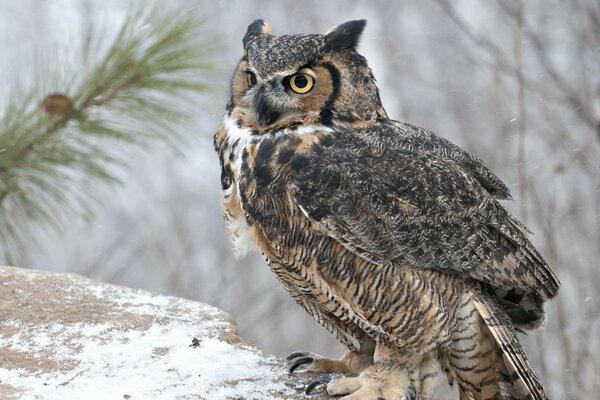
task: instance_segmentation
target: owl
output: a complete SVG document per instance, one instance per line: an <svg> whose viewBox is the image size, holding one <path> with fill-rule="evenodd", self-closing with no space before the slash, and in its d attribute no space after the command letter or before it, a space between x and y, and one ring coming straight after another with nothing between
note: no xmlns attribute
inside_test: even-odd
<svg viewBox="0 0 600 400"><path fill-rule="evenodd" d="M511 197L507 186L487 168L480 159L427 130L389 118L381 102L376 82L365 58L355 50L366 21L350 21L330 29L324 34L272 35L269 24L259 19L250 25L243 39L243 54L231 81L231 96L213 141L220 161L224 216L236 254L257 248L290 296L348 349L338 360L305 351L289 355L290 373L299 368L317 373L305 391L322 390L345 399L434 399L436 385L442 378L457 386L460 399L548 399L544 389L521 348L516 332L539 328L545 321L543 304L557 294L559 281L526 236L526 228L498 202Z"/></svg>

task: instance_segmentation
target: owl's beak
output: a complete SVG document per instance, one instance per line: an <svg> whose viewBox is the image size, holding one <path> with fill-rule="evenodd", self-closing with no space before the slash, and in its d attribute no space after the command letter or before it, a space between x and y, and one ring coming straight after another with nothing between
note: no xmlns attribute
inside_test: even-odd
<svg viewBox="0 0 600 400"><path fill-rule="evenodd" d="M280 114L277 110L275 110L272 106L265 98L264 93L259 93L256 106L256 116L257 120L261 126L265 126L270 124L279 118Z"/></svg>

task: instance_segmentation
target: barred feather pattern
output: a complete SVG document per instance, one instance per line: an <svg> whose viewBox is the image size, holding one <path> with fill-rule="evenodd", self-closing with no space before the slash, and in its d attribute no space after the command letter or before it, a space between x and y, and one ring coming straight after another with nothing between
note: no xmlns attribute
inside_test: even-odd
<svg viewBox="0 0 600 400"><path fill-rule="evenodd" d="M455 319L455 326L452 331L452 344L447 347L443 362L451 381L457 381L459 388L460 398L467 400L544 400L548 398L537 376L531 367L521 347L510 320L505 313L484 291L474 289L478 286L474 283L472 288L466 290L462 296L463 300L456 310Z"/></svg>

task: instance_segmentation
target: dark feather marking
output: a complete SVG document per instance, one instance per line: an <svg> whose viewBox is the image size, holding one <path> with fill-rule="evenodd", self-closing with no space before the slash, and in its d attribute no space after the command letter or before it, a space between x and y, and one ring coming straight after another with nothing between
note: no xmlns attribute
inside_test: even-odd
<svg viewBox="0 0 600 400"><path fill-rule="evenodd" d="M466 358L468 359L475 359L480 358L484 359L488 357L497 350L493 348L490 349L482 353L477 353Z"/></svg>
<svg viewBox="0 0 600 400"><path fill-rule="evenodd" d="M330 75L332 83L332 91L330 95L325 104L320 112L320 117L321 123L326 126L330 126L332 122L333 112L333 107L337 100L339 96L340 90L340 75L338 69L330 63L325 63L324 66L326 68Z"/></svg>
<svg viewBox="0 0 600 400"><path fill-rule="evenodd" d="M463 353L468 353L476 349L478 345L479 344L475 343L470 347L462 349L455 349L451 350L454 352ZM472 339L476 336L474 336L470 339ZM456 340L454 341L458 341L460 340ZM464 338L463 338L461 339L466 339Z"/></svg>
<svg viewBox="0 0 600 400"><path fill-rule="evenodd" d="M464 367L460 367L452 362L453 361L450 361L450 365L454 368L453 369L464 372L473 372L477 366L478 365L477 363L471 366Z"/></svg>
<svg viewBox="0 0 600 400"><path fill-rule="evenodd" d="M459 317L456 318L456 321L464 321L469 319L473 317L477 311L474 307L469 313L469 314L465 316Z"/></svg>
<svg viewBox="0 0 600 400"><path fill-rule="evenodd" d="M290 165L292 169L297 171L299 170L303 170L307 167L310 162L309 158L303 155L299 154L295 154L291 160Z"/></svg>
<svg viewBox="0 0 600 400"><path fill-rule="evenodd" d="M255 163L253 167L253 175L256 181L257 188L262 187L268 186L271 182L272 178L272 172L270 167L268 163L262 162L264 163Z"/></svg>
<svg viewBox="0 0 600 400"><path fill-rule="evenodd" d="M256 157L255 163L260 164L268 164L275 150L275 142L272 140L263 140L258 148L257 152Z"/></svg>
<svg viewBox="0 0 600 400"><path fill-rule="evenodd" d="M458 341L467 340L472 340L476 335L477 337L477 332L476 332L472 334L471 335L462 337L456 336L454 337L456 338L452 339L458 342ZM455 333L460 333L460 331L455 331ZM463 331L465 330L467 329L463 329Z"/></svg>
<svg viewBox="0 0 600 400"><path fill-rule="evenodd" d="M334 145L335 143L335 141L331 135L325 135L320 138L319 142L318 142L320 146L326 147L330 147Z"/></svg>
<svg viewBox="0 0 600 400"><path fill-rule="evenodd" d="M430 379L433 379L439 377L439 372L429 372L431 373L427 373L424 375L420 376L420 380L423 381Z"/></svg>
<svg viewBox="0 0 600 400"><path fill-rule="evenodd" d="M232 173L231 169L229 165L225 165L222 167L221 174L221 186L222 190L226 190L227 189L231 186L232 182Z"/></svg>
<svg viewBox="0 0 600 400"><path fill-rule="evenodd" d="M277 161L281 164L285 164L289 163L293 156L295 152L295 149L290 146L285 147L279 151Z"/></svg>

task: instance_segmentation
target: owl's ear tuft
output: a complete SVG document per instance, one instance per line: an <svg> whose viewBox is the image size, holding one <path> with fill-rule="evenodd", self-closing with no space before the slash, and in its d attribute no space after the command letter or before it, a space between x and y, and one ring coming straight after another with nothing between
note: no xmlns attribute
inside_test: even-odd
<svg viewBox="0 0 600 400"><path fill-rule="evenodd" d="M356 48L361 35L366 25L366 20L362 19L360 20L354 20L332 27L325 35L325 50L326 52L343 50Z"/></svg>
<svg viewBox="0 0 600 400"><path fill-rule="evenodd" d="M271 34L271 28L270 24L262 19L257 19L248 26L247 31L243 38L243 44L244 50L248 43L255 37L262 34Z"/></svg>

